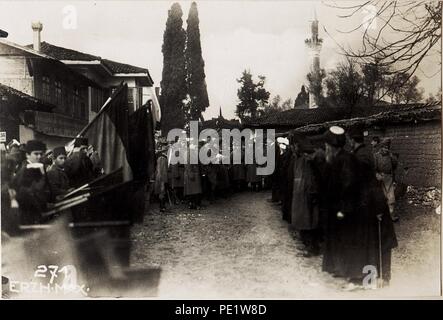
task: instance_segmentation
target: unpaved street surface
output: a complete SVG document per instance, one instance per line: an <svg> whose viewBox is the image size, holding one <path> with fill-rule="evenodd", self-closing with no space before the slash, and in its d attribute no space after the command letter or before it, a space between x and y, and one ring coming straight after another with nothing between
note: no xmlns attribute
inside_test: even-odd
<svg viewBox="0 0 443 320"><path fill-rule="evenodd" d="M377 290L368 290L353 292L343 292L340 288L345 282L321 271L321 257L305 258L296 256L299 243L293 238L281 216L279 208L265 201L271 196L269 192L246 192L233 195L226 199L220 199L198 211L189 210L183 205L172 207L168 213L160 213L154 203L145 217L144 225L134 226L132 235L133 245L131 264L135 267L160 266L162 270L159 291L159 298L186 298L190 299L205 298L269 298L289 299L310 298L356 298L433 296L439 294L440 286L440 236L439 232L440 216L431 210L419 210L411 206L402 209L400 223L396 224L399 246L393 253L393 274L390 287Z"/></svg>

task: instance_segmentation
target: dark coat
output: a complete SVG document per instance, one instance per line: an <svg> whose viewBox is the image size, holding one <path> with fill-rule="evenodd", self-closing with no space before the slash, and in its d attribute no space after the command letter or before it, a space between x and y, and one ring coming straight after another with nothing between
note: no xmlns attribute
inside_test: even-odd
<svg viewBox="0 0 443 320"><path fill-rule="evenodd" d="M229 172L227 165L221 164L217 165L216 164L217 172L217 182L216 182L218 191L219 190L224 190L229 189L230 185Z"/></svg>
<svg viewBox="0 0 443 320"><path fill-rule="evenodd" d="M77 188L92 181L96 176L94 172L94 166L92 162L89 157L85 154L81 152L77 152L70 155L67 159L65 163L65 171L69 179L70 187Z"/></svg>
<svg viewBox="0 0 443 320"><path fill-rule="evenodd" d="M201 178L200 174L199 165L197 164L187 164L185 165L184 176L184 195L188 196L189 195L193 195L200 194L202 193Z"/></svg>
<svg viewBox="0 0 443 320"><path fill-rule="evenodd" d="M255 164L247 164L246 167L246 181L249 183L256 183L260 182L261 177L257 175L257 165Z"/></svg>
<svg viewBox="0 0 443 320"><path fill-rule="evenodd" d="M48 170L47 175L49 184L54 197L61 195L66 193L69 188L70 185L68 177L64 169L60 168L55 165L52 165L50 169Z"/></svg>
<svg viewBox="0 0 443 320"><path fill-rule="evenodd" d="M28 179L27 170L26 166L27 162L24 162L14 178L13 181L14 188L17 193L16 198L19 205L20 219L21 224L38 224L44 222L45 219L42 217L42 213L46 211L48 202L51 200L52 196L46 173L46 170L38 179L36 178Z"/></svg>
<svg viewBox="0 0 443 320"><path fill-rule="evenodd" d="M281 186L280 188L282 197L282 219L288 222L291 223L291 212L293 185L293 171L295 158L292 152L288 150L283 155L282 163L282 167Z"/></svg>
<svg viewBox="0 0 443 320"><path fill-rule="evenodd" d="M173 164L170 166L171 178L171 187L175 189L176 188L183 188L184 186L184 165L178 164Z"/></svg>
<svg viewBox="0 0 443 320"><path fill-rule="evenodd" d="M293 179L293 187L291 211L291 226L296 230L313 230L318 227L319 217L319 210L317 200L318 189L312 168L311 161L307 159L305 155L300 155L294 160Z"/></svg>
<svg viewBox="0 0 443 320"><path fill-rule="evenodd" d="M246 179L246 172L245 165L243 164L233 164L231 168L231 176L233 181L245 181Z"/></svg>
<svg viewBox="0 0 443 320"><path fill-rule="evenodd" d="M376 179L369 179L370 176L355 156L345 151L340 151L330 164L328 170L327 196L328 202L328 210L325 240L325 249L323 263L323 270L343 277L356 278L363 278L363 267L368 265L379 266L378 220L376 215L382 215L382 252L387 255L392 248L398 246L392 222L389 215L389 211ZM339 210L344 214L344 218L340 220L336 217Z"/></svg>
<svg viewBox="0 0 443 320"><path fill-rule="evenodd" d="M166 185L168 182L168 160L165 154L159 154L157 158L155 177L154 189L154 193L157 195L161 195L163 197L166 191Z"/></svg>

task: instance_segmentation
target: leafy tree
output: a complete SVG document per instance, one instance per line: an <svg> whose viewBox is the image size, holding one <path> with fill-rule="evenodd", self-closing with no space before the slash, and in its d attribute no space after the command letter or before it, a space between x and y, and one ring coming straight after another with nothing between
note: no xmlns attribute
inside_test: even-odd
<svg viewBox="0 0 443 320"><path fill-rule="evenodd" d="M406 73L399 73L394 75L392 81L394 85L392 90L387 94L391 99L391 103L397 103L395 104L406 103L415 103L419 102L423 100L423 89L416 88L420 81L418 77L416 76L409 77Z"/></svg>
<svg viewBox="0 0 443 320"><path fill-rule="evenodd" d="M281 103L282 99L280 95L277 95L273 97L270 104L269 105L269 109L276 110L280 109L281 107Z"/></svg>
<svg viewBox="0 0 443 320"><path fill-rule="evenodd" d="M294 101L290 98L289 98L287 99L282 103L281 108L283 111L287 110L292 109Z"/></svg>
<svg viewBox="0 0 443 320"><path fill-rule="evenodd" d="M281 96L277 94L277 95L272 98L270 103L266 104L264 108L260 113L260 116L266 116L266 115L287 110L292 109L293 105L293 102L291 98L286 99L282 103L282 99Z"/></svg>
<svg viewBox="0 0 443 320"><path fill-rule="evenodd" d="M443 101L442 100L442 91L441 87L440 87L438 92L434 94L430 93L428 97L425 102L431 104L432 104Z"/></svg>
<svg viewBox="0 0 443 320"><path fill-rule="evenodd" d="M358 66L353 60L347 59L346 61L339 64L335 70L331 71L325 81L328 100L332 105L339 106L348 107L351 113L353 108L362 102L363 94L363 78L359 71Z"/></svg>
<svg viewBox="0 0 443 320"><path fill-rule="evenodd" d="M390 68L380 63L380 59L374 59L374 61L367 63L362 66L363 86L364 94L367 101L369 105L373 105L380 101L390 89L392 82L390 78Z"/></svg>
<svg viewBox="0 0 443 320"><path fill-rule="evenodd" d="M162 48L163 58L163 67L161 85L161 90L160 103L162 115L161 126L162 135L166 136L169 131L174 128L183 128L185 123L183 107L183 101L186 97L186 80L185 57L184 53L186 38L186 33L183 27L182 15L183 15L182 9L178 3L174 3L168 13Z"/></svg>
<svg viewBox="0 0 443 320"><path fill-rule="evenodd" d="M238 90L237 94L240 102L237 105L236 113L242 121L249 121L254 120L263 113L267 105L270 94L264 87L266 77L260 75L257 83L253 82L252 75L249 70L244 70L240 79L236 81L242 85Z"/></svg>
<svg viewBox="0 0 443 320"><path fill-rule="evenodd" d="M186 60L188 97L186 107L186 114L187 120L202 120L202 114L209 105L209 101L208 96L204 68L205 64L202 55L201 44L200 40L199 19L198 15L197 4L193 2L190 8L187 21L187 38L185 54Z"/></svg>

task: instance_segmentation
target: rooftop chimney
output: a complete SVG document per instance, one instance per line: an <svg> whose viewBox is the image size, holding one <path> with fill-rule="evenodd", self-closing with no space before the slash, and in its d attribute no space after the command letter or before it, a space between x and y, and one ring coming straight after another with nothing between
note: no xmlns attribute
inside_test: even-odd
<svg viewBox="0 0 443 320"><path fill-rule="evenodd" d="M41 22L34 22L32 23L33 35L33 49L36 51L40 51L41 49L41 32L43 28L43 26Z"/></svg>

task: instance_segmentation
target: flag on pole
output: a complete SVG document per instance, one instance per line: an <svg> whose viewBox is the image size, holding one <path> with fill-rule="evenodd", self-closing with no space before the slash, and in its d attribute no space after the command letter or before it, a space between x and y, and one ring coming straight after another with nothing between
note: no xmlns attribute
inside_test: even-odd
<svg viewBox="0 0 443 320"><path fill-rule="evenodd" d="M129 149L128 122L129 124L127 97L127 93L128 89L127 84L121 84L95 117L79 134L79 136L88 138L89 145L90 143L98 153L103 166L105 174L109 174L117 169L122 168L123 174L123 181L129 181L133 179L133 173L128 160Z"/></svg>

